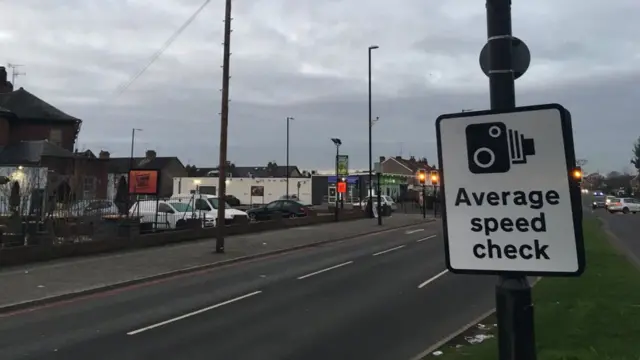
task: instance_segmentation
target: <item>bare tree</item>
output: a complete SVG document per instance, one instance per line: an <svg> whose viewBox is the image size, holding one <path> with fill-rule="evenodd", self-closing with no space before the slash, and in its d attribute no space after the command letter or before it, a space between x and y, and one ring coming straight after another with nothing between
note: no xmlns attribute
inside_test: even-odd
<svg viewBox="0 0 640 360"><path fill-rule="evenodd" d="M26 169L18 169L6 175L2 176L2 181L0 181L0 212L9 212L13 215L24 215L28 214L33 193L39 187L39 169L28 168Z"/></svg>

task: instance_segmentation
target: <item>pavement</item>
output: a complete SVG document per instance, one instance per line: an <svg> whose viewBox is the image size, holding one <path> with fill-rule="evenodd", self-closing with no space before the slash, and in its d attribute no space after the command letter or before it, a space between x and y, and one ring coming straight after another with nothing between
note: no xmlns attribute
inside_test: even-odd
<svg viewBox="0 0 640 360"><path fill-rule="evenodd" d="M400 215L383 218L383 226L378 226L376 220L367 219L326 224L230 237L225 240L225 254L214 253L215 239L211 239L107 255L68 259L45 263L36 263L23 266L0 269L0 313L8 307L22 306L35 301L42 302L57 297L73 293L84 293L97 289L133 282L179 271L198 269L212 265L260 255L266 253L315 244L424 222L420 215Z"/></svg>
<svg viewBox="0 0 640 360"><path fill-rule="evenodd" d="M407 360L494 307L494 277L453 275L446 271L440 222L436 221L368 235L212 269L205 270L6 314L0 315L0 352L3 360L25 359L113 359L130 360L161 359L324 360L328 359ZM299 230L299 241L322 232L316 227L309 231ZM213 246L210 242L201 244L203 251Z"/></svg>

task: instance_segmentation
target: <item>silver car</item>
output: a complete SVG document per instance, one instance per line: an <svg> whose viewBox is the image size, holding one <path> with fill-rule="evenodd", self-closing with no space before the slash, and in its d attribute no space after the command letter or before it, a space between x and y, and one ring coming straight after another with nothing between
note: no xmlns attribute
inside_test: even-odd
<svg viewBox="0 0 640 360"><path fill-rule="evenodd" d="M607 210L611 213L615 213L622 212L623 214L634 213L640 212L640 200L632 198L612 198L608 205Z"/></svg>

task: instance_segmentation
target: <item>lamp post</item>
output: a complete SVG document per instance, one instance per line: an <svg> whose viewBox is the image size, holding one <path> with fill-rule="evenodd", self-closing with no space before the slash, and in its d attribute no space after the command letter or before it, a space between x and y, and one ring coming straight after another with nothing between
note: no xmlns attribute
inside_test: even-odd
<svg viewBox="0 0 640 360"><path fill-rule="evenodd" d="M287 117L286 120L286 194L287 200L289 197L289 180L290 176L289 161L289 155L290 133L290 121L294 120L294 117Z"/></svg>
<svg viewBox="0 0 640 360"><path fill-rule="evenodd" d="M335 201L334 220L338 222L338 212L339 200L338 202L339 197L338 188L339 168L338 164L339 158L339 149L342 144L340 139L336 138L331 138L332 141L336 147L335 170L336 179L335 182L335 190L336 196Z"/></svg>
<svg viewBox="0 0 640 360"><path fill-rule="evenodd" d="M368 145L369 155L369 176L368 196L371 197L372 195L372 186L373 182L372 169L372 128L373 124L372 117L372 77L371 60L372 50L380 48L376 44L368 47L368 114L369 112L368 121L368 127L369 141ZM374 217L372 208L369 212L369 217L372 218Z"/></svg>

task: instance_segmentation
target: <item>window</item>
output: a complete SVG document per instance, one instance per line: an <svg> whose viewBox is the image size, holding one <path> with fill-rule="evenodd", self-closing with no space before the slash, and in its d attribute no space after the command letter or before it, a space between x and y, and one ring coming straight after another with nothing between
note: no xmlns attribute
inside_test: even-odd
<svg viewBox="0 0 640 360"><path fill-rule="evenodd" d="M208 201L210 202L214 209L218 209L219 208L219 204L220 200L217 198L209 198ZM228 209L232 207L226 202L225 203L225 208Z"/></svg>
<svg viewBox="0 0 640 360"><path fill-rule="evenodd" d="M158 213L169 213L173 211L170 206L164 203L160 203L158 207Z"/></svg>
<svg viewBox="0 0 640 360"><path fill-rule="evenodd" d="M269 210L275 210L280 208L281 206L281 202L279 201L275 201L270 203L265 207Z"/></svg>
<svg viewBox="0 0 640 360"><path fill-rule="evenodd" d="M207 201L204 199L196 199L195 204L195 209L197 210L210 211L212 210L209 205Z"/></svg>
<svg viewBox="0 0 640 360"><path fill-rule="evenodd" d="M96 178L92 176L87 176L83 178L82 188L83 192L83 199L87 200L95 198L96 184Z"/></svg>
<svg viewBox="0 0 640 360"><path fill-rule="evenodd" d="M292 201L284 201L282 205L282 207L286 210L295 211L299 206L298 204Z"/></svg>
<svg viewBox="0 0 640 360"><path fill-rule="evenodd" d="M179 202L173 202L168 204L172 206L178 212L192 212L193 210L192 206L188 204ZM165 204L161 204L159 205L164 205L169 209L171 208L167 205Z"/></svg>
<svg viewBox="0 0 640 360"><path fill-rule="evenodd" d="M96 178L92 176L85 176L83 180L83 190L86 192L91 192L95 191L96 184Z"/></svg>
<svg viewBox="0 0 640 360"><path fill-rule="evenodd" d="M48 141L56 145L61 146L62 146L62 130L53 128L54 129L50 129L50 132Z"/></svg>
<svg viewBox="0 0 640 360"><path fill-rule="evenodd" d="M199 186L199 193L202 194L212 195L215 196L216 194L216 186L207 186L201 185L203 186Z"/></svg>

